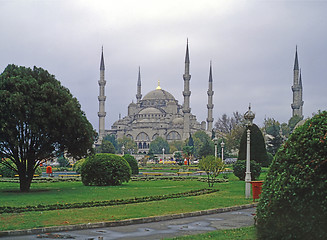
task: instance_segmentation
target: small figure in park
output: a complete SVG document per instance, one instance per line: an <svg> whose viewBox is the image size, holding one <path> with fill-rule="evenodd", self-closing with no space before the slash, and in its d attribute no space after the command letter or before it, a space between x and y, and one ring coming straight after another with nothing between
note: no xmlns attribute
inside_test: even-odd
<svg viewBox="0 0 327 240"><path fill-rule="evenodd" d="M50 177L52 173L52 167L51 166L47 166L46 168L46 172L49 176Z"/></svg>

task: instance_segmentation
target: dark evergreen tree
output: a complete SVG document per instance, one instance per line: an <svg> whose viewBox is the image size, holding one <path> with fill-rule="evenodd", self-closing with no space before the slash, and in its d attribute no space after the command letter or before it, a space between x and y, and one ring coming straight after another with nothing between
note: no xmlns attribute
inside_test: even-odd
<svg viewBox="0 0 327 240"><path fill-rule="evenodd" d="M204 142L204 143L200 149L198 154L199 158L201 158L205 157L209 155L214 155L214 144L211 142L213 141L209 142L206 138Z"/></svg>
<svg viewBox="0 0 327 240"><path fill-rule="evenodd" d="M267 151L266 152L265 142L261 131L256 124L253 124L250 128L250 158L261 165L262 166L269 166ZM240 146L238 158L240 160L246 160L247 136L247 129L245 129L242 136Z"/></svg>
<svg viewBox="0 0 327 240"><path fill-rule="evenodd" d="M114 146L111 141L105 140L103 138L103 140L100 146L99 151L101 153L110 153L114 154L116 151L116 150Z"/></svg>
<svg viewBox="0 0 327 240"><path fill-rule="evenodd" d="M110 141L113 145L116 151L118 150L118 143L115 135L113 134L109 134L107 135L102 139L105 140Z"/></svg>

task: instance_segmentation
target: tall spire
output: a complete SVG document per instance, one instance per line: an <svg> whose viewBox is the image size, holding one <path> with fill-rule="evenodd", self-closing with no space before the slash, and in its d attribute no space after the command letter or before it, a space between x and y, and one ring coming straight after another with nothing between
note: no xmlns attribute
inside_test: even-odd
<svg viewBox="0 0 327 240"><path fill-rule="evenodd" d="M103 53L103 45L102 47L101 59L100 64L100 70L105 70L104 60Z"/></svg>
<svg viewBox="0 0 327 240"><path fill-rule="evenodd" d="M207 131L211 133L212 132L213 122L214 121L213 116L213 106L214 108L213 99L214 91L212 90L213 88L212 83L213 85L212 72L212 64L210 60L209 78L209 85L207 93L208 97L208 102L207 107L208 111L207 124Z"/></svg>
<svg viewBox="0 0 327 240"><path fill-rule="evenodd" d="M102 48L100 66L100 80L98 81L99 87L99 94L98 98L99 104L99 110L98 114L99 120L99 142L100 144L102 140L105 135L105 118L106 114L105 109L105 102L106 98L105 93L105 87L106 83L105 78L105 70L103 52L103 46Z"/></svg>
<svg viewBox="0 0 327 240"><path fill-rule="evenodd" d="M139 67L138 75L137 88L137 93L136 95L137 103L139 103L142 97L141 90L141 78L140 69L140 65Z"/></svg>
<svg viewBox="0 0 327 240"><path fill-rule="evenodd" d="M298 58L297 49L297 44L296 46L295 60L294 65L294 70L299 70Z"/></svg>
<svg viewBox="0 0 327 240"><path fill-rule="evenodd" d="M188 38L187 40L186 52L185 59L185 63L190 63L189 56L188 42Z"/></svg>
<svg viewBox="0 0 327 240"><path fill-rule="evenodd" d="M298 56L297 49L297 45L296 47L295 60L294 64L293 75L293 84L291 88L293 92L293 103L291 104L292 112L292 116L298 116L303 117L303 105L302 94L303 96L302 90L303 92L302 85L302 80L301 73L299 70Z"/></svg>
<svg viewBox="0 0 327 240"><path fill-rule="evenodd" d="M183 75L184 83L184 89L183 94L184 98L183 109L184 126L183 131L183 140L185 140L189 137L190 133L190 110L191 112L190 105L190 97L191 93L189 85L190 85L190 83L191 75L189 74L190 62L189 58L188 39L187 42L185 59L185 70Z"/></svg>

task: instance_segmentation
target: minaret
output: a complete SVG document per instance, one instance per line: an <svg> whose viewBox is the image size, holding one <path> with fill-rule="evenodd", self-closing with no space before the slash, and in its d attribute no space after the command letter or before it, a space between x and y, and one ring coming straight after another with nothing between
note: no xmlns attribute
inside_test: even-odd
<svg viewBox="0 0 327 240"><path fill-rule="evenodd" d="M304 103L302 99L302 83L301 74L300 74L298 61L297 46L296 48L295 59L293 73L293 85L291 88L293 92L293 102L291 105L292 110L292 115L293 117L297 115L298 116L303 117L303 103Z"/></svg>
<svg viewBox="0 0 327 240"><path fill-rule="evenodd" d="M139 69L138 76L137 89L137 93L136 95L137 103L139 103L142 97L141 90L141 81L140 66Z"/></svg>
<svg viewBox="0 0 327 240"><path fill-rule="evenodd" d="M99 120L99 142L101 142L101 141L105 135L105 118L106 114L105 109L105 102L106 98L105 93L105 87L106 83L105 78L105 69L103 53L103 47L102 49L100 67L100 80L98 81L99 87L99 94L98 98L99 102L99 110L98 114Z"/></svg>
<svg viewBox="0 0 327 240"><path fill-rule="evenodd" d="M207 124L207 130L211 135L213 124L214 119L213 116L213 106L214 108L213 99L214 91L212 89L213 80L212 77L212 66L210 61L209 81L209 85L207 93L208 97L208 102L207 107L208 111Z"/></svg>
<svg viewBox="0 0 327 240"><path fill-rule="evenodd" d="M190 105L190 98L191 92L189 89L189 85L191 77L191 76L189 73L190 62L189 58L188 41L187 42L186 50L185 63L185 71L183 76L184 82L184 89L183 93L184 99L183 109L184 119L183 138L183 140L187 139L189 137L190 133L190 110L191 112Z"/></svg>

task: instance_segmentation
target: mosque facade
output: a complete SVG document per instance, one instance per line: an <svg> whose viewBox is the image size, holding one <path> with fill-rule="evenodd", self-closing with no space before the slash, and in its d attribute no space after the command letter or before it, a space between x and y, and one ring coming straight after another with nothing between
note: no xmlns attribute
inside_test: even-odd
<svg viewBox="0 0 327 240"><path fill-rule="evenodd" d="M103 50L101 55L100 70L100 79L99 84L100 90L100 94L98 98L99 102L99 141L107 134L113 134L118 138L128 137L135 141L138 147L138 153L147 153L151 142L160 136L169 142L179 140L186 140L193 133L200 130L206 131L211 136L213 124L213 93L214 95L213 87L212 68L210 63L209 73L208 88L207 94L208 96L208 102L207 107L208 113L206 121L199 122L194 114L191 113L190 102L191 91L190 90L190 82L191 76L189 71L190 69L189 48L187 43L186 47L185 64L185 70L183 75L184 89L182 92L184 99L184 103L180 105L173 95L160 87L160 83L158 80L158 87L148 93L142 98L141 86L142 88L140 68L138 74L136 100L128 105L128 115L114 122L110 130L106 130L104 125L106 113L105 110L105 97L104 92L105 82L105 68L103 54Z"/></svg>

